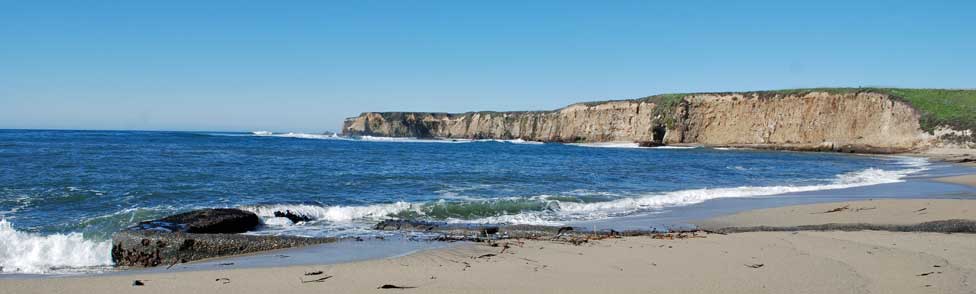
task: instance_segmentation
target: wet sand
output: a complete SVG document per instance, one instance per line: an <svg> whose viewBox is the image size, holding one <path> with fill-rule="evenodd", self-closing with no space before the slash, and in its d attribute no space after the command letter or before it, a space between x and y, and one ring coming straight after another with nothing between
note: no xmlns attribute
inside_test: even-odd
<svg viewBox="0 0 976 294"><path fill-rule="evenodd" d="M860 223L871 224L904 225L943 220L960 219L976 220L976 199L971 200L959 199L883 199L879 200L853 201L791 206L749 211L695 222L695 224L707 229L716 229L728 227L744 227L765 226L788 227L808 225L831 224L856 224Z"/></svg>
<svg viewBox="0 0 976 294"><path fill-rule="evenodd" d="M802 231L688 235L673 239L656 239L650 236L614 238L590 241L578 245L545 241L500 241L496 247L478 243L425 251L402 257L331 265L216 270L187 272L139 273L99 276L13 280L0 280L0 288L5 293L321 293L555 293L578 292L651 293L974 293L976 275L976 234L915 233L876 231ZM951 219L976 220L976 200L884 200L818 204L758 210L702 221L703 225L744 226L760 224L781 226L848 222L889 224ZM384 285L415 287L408 289L377 289ZM135 280L141 280L144 286L132 286Z"/></svg>
<svg viewBox="0 0 976 294"><path fill-rule="evenodd" d="M976 187L976 174L971 174L969 175L956 176L950 177L946 177L935 179L936 181L948 183L958 184L971 186ZM974 164L970 166L976 166L976 164Z"/></svg>

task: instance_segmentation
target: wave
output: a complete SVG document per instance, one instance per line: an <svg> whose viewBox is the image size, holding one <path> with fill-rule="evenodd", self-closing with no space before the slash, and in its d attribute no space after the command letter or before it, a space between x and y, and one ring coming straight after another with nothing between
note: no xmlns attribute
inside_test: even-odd
<svg viewBox="0 0 976 294"><path fill-rule="evenodd" d="M465 143L492 142L499 143L522 144L544 144L544 142L534 141L528 141L521 139L469 139L447 138L424 139L405 137L388 137L366 136L353 137L353 138L364 141L389 142L421 143Z"/></svg>
<svg viewBox="0 0 976 294"><path fill-rule="evenodd" d="M368 136L358 136L353 138L361 141L384 142L416 143L470 143L474 140L464 139L425 139L406 137L390 137Z"/></svg>
<svg viewBox="0 0 976 294"><path fill-rule="evenodd" d="M602 148L641 148L638 143L630 142L598 142L596 143L566 143L566 145L577 146L581 147Z"/></svg>
<svg viewBox="0 0 976 294"><path fill-rule="evenodd" d="M112 262L110 254L112 242L87 240L79 233L42 235L18 231L5 219L0 219L0 271L4 272L25 273L51 273L73 268L89 268L111 266Z"/></svg>
<svg viewBox="0 0 976 294"><path fill-rule="evenodd" d="M333 133L327 134L319 134L297 133L290 132L286 133L274 133L266 131L255 131L251 133L253 136L266 137L296 138L305 139L317 139L340 140L349 139L347 138L338 136L338 135Z"/></svg>
<svg viewBox="0 0 976 294"><path fill-rule="evenodd" d="M531 224L558 225L566 222L597 219L696 204L713 199L769 196L790 193L841 189L881 184L902 182L907 175L926 170L929 163L923 159L899 159L899 164L906 168L898 170L886 170L871 168L838 175L825 184L811 185L746 186L738 187L693 189L632 195L607 195L601 192L601 197L558 196L546 195L485 200L441 201L422 203L401 202L363 206L328 206L309 204L291 205L287 204L248 206L242 208L257 213L267 225L286 226L292 223L274 217L274 212L289 210L317 221L340 222L351 222L363 220L377 220L389 218L448 221L449 222Z"/></svg>
<svg viewBox="0 0 976 294"><path fill-rule="evenodd" d="M529 141L521 139L512 139L508 140L500 139L481 139L479 140L473 140L476 142L496 142L500 143L521 144L538 145L545 144L545 142L537 141Z"/></svg>
<svg viewBox="0 0 976 294"><path fill-rule="evenodd" d="M903 182L902 177L921 170L888 171L873 168L839 175L830 184L797 186L748 186L729 188L712 188L683 190L630 198L625 198L611 201L595 203L560 203L560 212L587 218L599 218L625 214L638 211L696 204L709 200L723 198L735 198L767 196L791 193L841 189L881 184Z"/></svg>
<svg viewBox="0 0 976 294"><path fill-rule="evenodd" d="M384 218L392 214L400 213L406 211L416 208L418 205L406 202L398 202L387 204L377 204L365 206L326 206L306 204L282 204L242 206L241 209L253 212L268 224L267 220L276 218L273 213L288 211L317 220L321 220L333 222L348 222L356 220L376 220ZM280 224L280 220L272 220L273 224Z"/></svg>
<svg viewBox="0 0 976 294"><path fill-rule="evenodd" d="M669 146L641 147L639 143L631 142L595 142L593 143L566 143L566 145L577 146L582 147L605 148L636 148L659 149L688 149L701 148L698 146Z"/></svg>
<svg viewBox="0 0 976 294"><path fill-rule="evenodd" d="M698 146L670 146L667 145L663 146L650 147L648 148L655 149L689 149L702 148Z"/></svg>
<svg viewBox="0 0 976 294"><path fill-rule="evenodd" d="M337 134L328 134L288 133L274 133L267 131L254 131L250 133L254 136L311 139L342 140L348 140L374 142L391 142L414 143L465 143L488 142L519 144L544 144L544 142L534 141L528 141L521 139L513 139L509 140L497 139L464 139L444 138L426 139L406 137L391 137L369 136L357 136L353 137L341 136Z"/></svg>

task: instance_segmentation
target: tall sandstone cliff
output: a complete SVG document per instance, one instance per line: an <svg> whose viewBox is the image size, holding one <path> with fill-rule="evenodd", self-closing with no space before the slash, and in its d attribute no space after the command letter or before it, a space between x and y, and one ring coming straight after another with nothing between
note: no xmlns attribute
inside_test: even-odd
<svg viewBox="0 0 976 294"><path fill-rule="evenodd" d="M517 139L551 142L601 142L618 141L637 142L647 145L670 144L693 144L781 149L881 153L916 151L940 144L939 138L920 129L918 112L906 103L887 94L865 91L834 93L812 91L792 94L779 94L771 92L719 93L654 96L640 99L576 104L553 111L513 112L427 113L413 112L368 112L346 120L342 130L344 135L365 136L477 139Z"/></svg>

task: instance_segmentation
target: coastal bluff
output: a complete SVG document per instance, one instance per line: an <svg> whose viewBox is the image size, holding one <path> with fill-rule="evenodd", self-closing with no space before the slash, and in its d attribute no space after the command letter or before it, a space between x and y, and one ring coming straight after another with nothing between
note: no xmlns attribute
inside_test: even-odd
<svg viewBox="0 0 976 294"><path fill-rule="evenodd" d="M643 146L678 144L808 151L826 151L872 153L921 152L930 148L974 148L976 140L971 126L964 121L945 120L940 114L918 106L931 107L931 103L917 103L917 97L898 96L896 90L850 89L846 88L725 93L669 94L627 100L581 103L550 111L440 113L428 112L368 112L346 119L342 128L343 135L458 139L519 139L533 141L571 143L617 142L635 142ZM964 116L970 105L949 105L962 108ZM943 91L964 91L968 96L969 90L938 90Z"/></svg>

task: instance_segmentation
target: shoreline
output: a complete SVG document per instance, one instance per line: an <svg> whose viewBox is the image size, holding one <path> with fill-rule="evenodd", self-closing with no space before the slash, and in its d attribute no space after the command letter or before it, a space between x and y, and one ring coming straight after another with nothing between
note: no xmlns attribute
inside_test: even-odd
<svg viewBox="0 0 976 294"><path fill-rule="evenodd" d="M972 289L967 281L976 278L976 259L968 253L976 249L976 234L952 234L919 232L854 231L789 231L720 234L698 233L627 237L598 237L575 245L564 242L510 239L497 241L493 247L482 243L463 243L446 248L418 251L404 256L334 264L170 272L152 272L37 279L0 279L0 287L14 293L54 293L134 291L153 293L202 292L266 293L271 292L307 293L329 291L360 293L373 292L384 285L412 288L403 291L431 293L552 293L568 291L610 291L628 293L645 293L649 290L666 293L770 293L807 291L812 292L961 293ZM904 199L900 200L872 200L814 204L755 210L706 220L701 224L742 227L756 224L779 225L810 225L832 223L905 224L942 219L976 219L976 199ZM144 286L131 286L138 279Z"/></svg>
<svg viewBox="0 0 976 294"><path fill-rule="evenodd" d="M316 264L322 265L329 264L334 265L375 261L402 257L404 253L408 255L427 254L424 252L443 250L443 246L428 246L420 245L414 246L409 250L398 254L372 255L358 258L344 259L319 260L315 262L303 262L299 263L287 262L270 262L255 266L237 267L229 267L225 270L251 269L256 270L265 269L286 268ZM157 267L147 269L135 269L76 275L71 274L65 275L40 275L28 274L18 277L0 277L1 280L37 279L41 280L65 278L97 278L109 276L121 276L172 273L167 270L161 270ZM201 272L224 271L220 265L230 260L258 256L268 257L268 252L239 256L220 257L192 263L187 263L189 269L182 269L178 272ZM970 170L964 170L969 174L949 173L953 176L935 176L929 175L909 181L916 183L924 182L957 184L969 187L976 187L976 175ZM976 165L964 163L955 163L933 158L929 158L934 163L940 163L963 167L976 167ZM955 219L960 215L958 211L954 213L937 212L933 215L944 216L948 219ZM875 220L873 224L895 225L908 223L888 220L883 222ZM914 224L935 219L917 219ZM794 223L793 226L812 225L808 223ZM196 266L204 263L212 265L208 268ZM905 201L903 200L870 200L879 202L890 201ZM760 207L749 212L768 210ZM302 251L306 248L283 249L290 250ZM962 218L970 216L963 212ZM787 207L798 207L806 205L795 205ZM955 208L954 205L948 205L947 208ZM830 204L811 204L815 205L832 205ZM703 227L707 229L712 229L715 227ZM935 198L920 200L936 200ZM862 207L854 207L855 211ZM689 222L695 224L702 224L698 222ZM713 219L721 219L721 216ZM772 223L768 221L764 224Z"/></svg>

